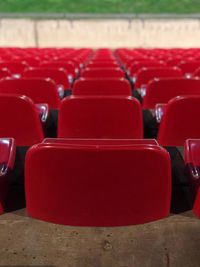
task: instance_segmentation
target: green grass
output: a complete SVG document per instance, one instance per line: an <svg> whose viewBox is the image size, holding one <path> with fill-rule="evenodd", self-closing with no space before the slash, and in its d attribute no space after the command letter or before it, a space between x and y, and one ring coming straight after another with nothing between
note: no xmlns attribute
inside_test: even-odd
<svg viewBox="0 0 200 267"><path fill-rule="evenodd" d="M28 12L32 12L59 13L119 13L175 13L179 14L186 13L200 13L200 0L0 0L0 13L6 12L10 12L12 13L17 12L24 13Z"/></svg>

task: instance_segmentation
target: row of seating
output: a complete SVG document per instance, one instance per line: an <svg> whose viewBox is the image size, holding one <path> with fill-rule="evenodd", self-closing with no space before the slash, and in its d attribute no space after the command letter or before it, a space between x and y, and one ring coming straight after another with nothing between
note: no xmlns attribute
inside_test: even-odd
<svg viewBox="0 0 200 267"><path fill-rule="evenodd" d="M26 61L26 67L20 74L11 69L1 69L2 77L0 81L0 114L3 114L0 129L0 137L11 137L12 143L14 138L16 143L12 147L32 147L27 151L25 166L25 185L27 208L28 214L32 217L52 222L73 225L86 225L109 226L125 225L143 223L165 217L169 214L172 195L172 179L169 153L161 146L184 146L186 139L200 138L200 130L197 123L200 114L200 97L198 93L199 79L189 77L178 67L166 67L164 55L165 51L145 50L146 57L154 57L161 61L159 66L151 66L144 69L142 64L136 74L143 73L140 80L130 78L128 64L135 64L142 56L143 50L118 49L114 53L108 49L100 49L94 52L90 49L73 50L69 49L13 49L5 48L0 50L0 58L3 64L9 60L13 62L23 63L25 55L40 60L39 65L32 66ZM157 121L158 129L157 141L153 139L144 139L144 109L149 109L148 113ZM45 139L48 126L48 120L56 109L58 113L58 129L57 138ZM175 90L167 88L161 96L156 91L151 104L146 101L154 85L163 89L165 82L171 87L170 82L174 85ZM74 72L67 70L66 66L72 62ZM63 82L55 73L63 73ZM7 183L0 186L4 194ZM178 51L180 58L186 51ZM175 52L169 51L170 55ZM141 103L135 97L139 99Z"/></svg>
<svg viewBox="0 0 200 267"><path fill-rule="evenodd" d="M123 138L127 139L132 138L143 138L143 123L141 107L138 100L132 97L109 97L89 96L85 97L79 96L72 96L62 100L58 116L58 130L57 137L62 138ZM49 114L48 105L43 104L35 105L31 99L25 96L7 95L5 94L0 96L0 113L4 114L1 119L0 132L0 137L10 136L16 139L17 146L30 146L43 140L45 133L43 130ZM163 146L183 146L186 139L200 137L200 129L197 122L200 115L200 96L181 96L170 100L168 104L158 105L156 109L157 122L159 123L158 137L157 138L159 144Z"/></svg>

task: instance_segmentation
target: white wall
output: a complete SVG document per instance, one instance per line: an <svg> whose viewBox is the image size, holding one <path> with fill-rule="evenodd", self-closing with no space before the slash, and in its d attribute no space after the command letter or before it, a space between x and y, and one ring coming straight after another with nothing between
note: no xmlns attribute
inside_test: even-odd
<svg viewBox="0 0 200 267"><path fill-rule="evenodd" d="M20 19L15 19L5 18L0 20L0 46L11 46L28 47L33 46L46 47L50 46L63 47L91 47L95 48L102 47L109 47L113 48L120 47L200 47L200 22L197 18L183 19L119 19L106 19L58 20L54 19L50 20Z"/></svg>

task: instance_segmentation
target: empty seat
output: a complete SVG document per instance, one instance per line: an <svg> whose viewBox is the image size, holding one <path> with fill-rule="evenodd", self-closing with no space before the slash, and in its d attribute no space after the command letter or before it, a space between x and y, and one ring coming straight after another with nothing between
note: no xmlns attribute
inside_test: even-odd
<svg viewBox="0 0 200 267"><path fill-rule="evenodd" d="M40 63L39 57L38 59L37 57L25 56L27 57L23 57L23 61L27 63L30 67L39 67Z"/></svg>
<svg viewBox="0 0 200 267"><path fill-rule="evenodd" d="M186 167L187 172L191 188L192 196L194 201L193 204L193 211L196 216L200 218L200 192L199 188L200 184L200 139L187 139L185 143L184 152Z"/></svg>
<svg viewBox="0 0 200 267"><path fill-rule="evenodd" d="M42 141L44 137L41 122L36 108L33 102L28 97L24 96L9 95L3 94L5 95L0 95L0 112L1 116L0 133L0 138L7 136L14 138L17 146L30 146L34 144Z"/></svg>
<svg viewBox="0 0 200 267"><path fill-rule="evenodd" d="M138 71L143 68L155 67L157 68L165 66L165 63L164 62L160 62L155 60L154 61L150 60L148 61L144 60L146 61L137 61L133 63L132 64L129 69L129 75L133 80L135 83L135 77Z"/></svg>
<svg viewBox="0 0 200 267"><path fill-rule="evenodd" d="M69 80L71 79L75 79L77 75L77 73L76 73L74 64L72 62L56 61L52 61L48 62L45 62L40 65L41 67L49 69L47 68L61 68L65 69L65 70L68 74L69 76L70 74Z"/></svg>
<svg viewBox="0 0 200 267"><path fill-rule="evenodd" d="M63 90L68 90L70 87L70 83L69 83L66 71L64 71L64 69L45 68L31 68L33 69L29 69L24 72L23 77L34 78L49 78L53 80L56 83L57 87L63 88Z"/></svg>
<svg viewBox="0 0 200 267"><path fill-rule="evenodd" d="M195 198L197 193L200 185L200 139L187 139L184 146L184 157L186 166L187 174L189 181L193 198L194 200Z"/></svg>
<svg viewBox="0 0 200 267"><path fill-rule="evenodd" d="M31 148L26 155L25 182L27 209L28 214L35 218L61 224L79 226L117 226L138 224L156 220L164 217L169 216L171 192L171 177L170 160L167 151L155 144L145 142L143 145L141 141L129 144L123 145L123 140L117 143L111 145L107 144L99 144L98 140L92 144L87 141L82 143L79 139L77 144L66 141L63 141L61 145L56 142L39 144Z"/></svg>
<svg viewBox="0 0 200 267"><path fill-rule="evenodd" d="M154 67L150 67L148 68L144 68L139 70L136 75L135 88L138 89L146 85L149 81L155 78L165 78L182 77L182 73L181 70L175 67L158 67L160 68Z"/></svg>
<svg viewBox="0 0 200 267"><path fill-rule="evenodd" d="M144 96L143 103L143 108L146 109L154 109L156 104L161 103L166 103L171 99L177 96L186 95L200 95L200 79L196 78L191 79L181 78L163 78L159 79L156 79L151 81L147 84L146 91L146 95Z"/></svg>
<svg viewBox="0 0 200 267"><path fill-rule="evenodd" d="M7 68L12 74L18 78L19 76L20 78L24 71L24 70L29 67L27 63L26 62L10 61L6 61L4 62L0 62L0 68Z"/></svg>
<svg viewBox="0 0 200 267"><path fill-rule="evenodd" d="M112 95L118 95L131 96L131 89L130 84L126 79L122 78L113 78L97 79L81 78L77 80L76 80L73 86L73 92L72 90L73 95Z"/></svg>
<svg viewBox="0 0 200 267"><path fill-rule="evenodd" d="M119 68L108 68L106 69L102 68L85 68L81 73L81 77L86 78L124 78L125 76L124 72Z"/></svg>
<svg viewBox="0 0 200 267"><path fill-rule="evenodd" d="M194 73L193 72L193 77L199 77L200 79L200 66L199 69L198 67Z"/></svg>
<svg viewBox="0 0 200 267"><path fill-rule="evenodd" d="M9 191L11 171L12 171L15 161L16 148L15 141L13 138L0 138L0 214L2 214L4 212L6 203L6 198Z"/></svg>
<svg viewBox="0 0 200 267"><path fill-rule="evenodd" d="M89 96L85 97L81 96L72 96L64 99L61 103L58 121L58 137L63 138L142 138L143 136L142 115L140 103L135 98L129 97L102 97Z"/></svg>
<svg viewBox="0 0 200 267"><path fill-rule="evenodd" d="M119 66L120 65L116 62L108 62L104 61L106 62L102 61L103 62L99 61L101 62L97 61L98 62L92 61L94 62L90 62L87 66L87 68L118 68Z"/></svg>
<svg viewBox="0 0 200 267"><path fill-rule="evenodd" d="M0 81L0 94L16 94L25 95L32 99L35 103L46 103L48 104L50 109L58 109L60 104L60 100L56 86L56 85L53 80L51 80L47 78L24 78L16 79L8 78Z"/></svg>
<svg viewBox="0 0 200 267"><path fill-rule="evenodd" d="M200 67L200 61L188 60L190 61L181 61L178 65L178 67L182 70L183 74L187 76L191 76L193 72Z"/></svg>
<svg viewBox="0 0 200 267"><path fill-rule="evenodd" d="M200 128L198 123L200 115L200 96L180 96L170 100L166 106L165 111L160 124L158 134L158 144L165 146L183 146L186 139L193 138L200 138Z"/></svg>
<svg viewBox="0 0 200 267"><path fill-rule="evenodd" d="M0 79L12 76L11 72L6 68L1 68L0 71Z"/></svg>

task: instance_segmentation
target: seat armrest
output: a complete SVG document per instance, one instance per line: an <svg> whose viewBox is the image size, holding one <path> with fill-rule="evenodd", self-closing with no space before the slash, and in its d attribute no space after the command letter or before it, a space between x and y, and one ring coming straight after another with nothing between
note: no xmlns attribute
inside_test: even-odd
<svg viewBox="0 0 200 267"><path fill-rule="evenodd" d="M9 169L13 169L14 164L15 162L16 148L16 144L14 139L12 138L0 138L0 176L5 176L7 173Z"/></svg>
<svg viewBox="0 0 200 267"><path fill-rule="evenodd" d="M65 98L64 97L64 89L63 85L57 85L57 89L60 100L61 99Z"/></svg>
<svg viewBox="0 0 200 267"><path fill-rule="evenodd" d="M156 120L159 124L160 123L163 116L166 110L166 108L167 104L156 104L155 108L155 112Z"/></svg>
<svg viewBox="0 0 200 267"><path fill-rule="evenodd" d="M49 114L49 108L48 104L36 104L35 107L36 105L36 109L39 115L42 122L45 123L47 121Z"/></svg>

